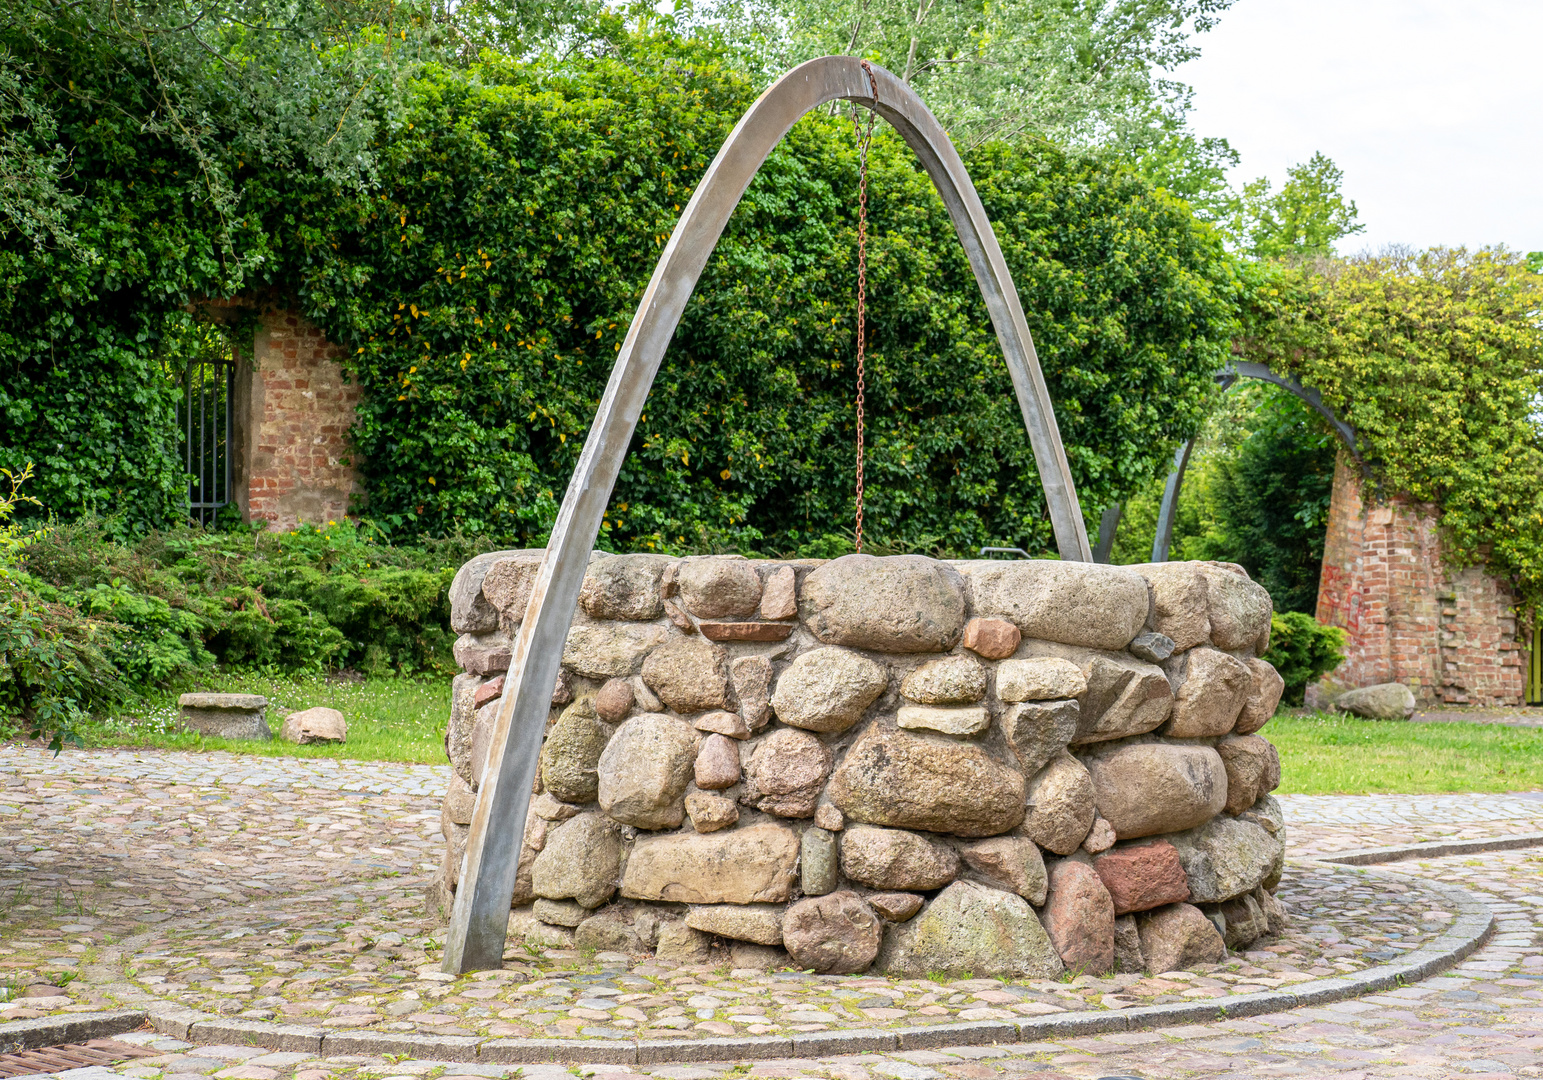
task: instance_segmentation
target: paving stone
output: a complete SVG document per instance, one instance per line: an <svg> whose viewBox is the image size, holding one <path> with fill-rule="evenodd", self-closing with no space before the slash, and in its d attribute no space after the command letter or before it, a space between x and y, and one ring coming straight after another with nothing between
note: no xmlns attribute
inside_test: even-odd
<svg viewBox="0 0 1543 1080"><path fill-rule="evenodd" d="M903 1063L965 1080L987 1078L958 1068L988 1068L1007 1080L1073 1068L1077 1076L1383 1076L1537 1075L1543 1032L1543 851L1526 849L1389 864L1375 877L1327 864L1288 864L1278 895L1291 908L1291 926L1214 969L1175 973L1165 980L1134 973L1049 983L816 978L784 970L726 969L726 961L628 966L555 948L512 949L504 970L454 979L438 973L440 919L423 913L422 884L441 853L439 804L451 773L448 767L147 751L47 752L0 746L0 896L27 887L0 932L0 962L23 983L48 981L57 970L80 970L59 1006L53 997L4 1002L0 1014L118 1007L153 998L208 1015L270 1012L276 1022L312 1029L345 1005L382 1019L337 1033L385 1041L412 1038L566 1039L581 1074L623 1080L638 1066L609 1056L633 1038L687 1040L676 1061L714 1052L707 1039L742 1037L853 1034L850 1051L815 1042L820 1058L748 1063L748 1076L872 1080L879 1065ZM1452 924L1451 904L1423 890L1425 880L1454 882L1490 901L1499 919L1496 938L1456 968L1423 982L1317 1008L1122 1034L960 1048L970 1024L1013 1023L975 1015L990 1009L1018 1018L1145 1004L1206 1004L1364 969L1382 955L1410 952ZM1543 798L1527 795L1280 796L1293 858L1384 844L1543 831ZM294 1055L253 1047L199 1047L147 1033L149 1047L167 1054L102 1071L121 1076L206 1076L231 1069L267 1069L280 1080L513 1075L514 1068L336 1053ZM894 1031L935 1028L933 1048L958 1066L897 1051ZM645 1068L681 1080L712 1080L728 1072L726 1065ZM705 1020L686 1002L700 994L721 1002ZM521 1075L556 1080L567 1069L530 1065Z"/></svg>

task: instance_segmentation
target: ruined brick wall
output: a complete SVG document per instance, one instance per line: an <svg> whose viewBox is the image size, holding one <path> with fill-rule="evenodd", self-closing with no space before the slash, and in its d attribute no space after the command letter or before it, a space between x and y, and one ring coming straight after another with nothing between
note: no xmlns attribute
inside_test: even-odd
<svg viewBox="0 0 1543 1080"><path fill-rule="evenodd" d="M340 363L341 353L316 326L294 312L278 310L262 315L250 357L239 358L237 381L238 446L235 458L235 495L246 521L268 521L270 529L291 529L301 522L320 524L341 520L348 514L351 499L361 491L348 438L360 392L358 385L345 381Z"/></svg>
<svg viewBox="0 0 1543 1080"><path fill-rule="evenodd" d="M1322 703L1344 689L1388 682L1408 684L1420 705L1443 704L1521 705L1525 687L1525 653L1516 638L1515 597L1507 584L1475 567L1449 572L1442 561L1438 518L1433 508L1398 500L1375 506L1365 504L1359 473L1342 453L1336 468L1316 615L1320 622L1345 628L1351 639L1345 663L1309 693L1309 704Z"/></svg>

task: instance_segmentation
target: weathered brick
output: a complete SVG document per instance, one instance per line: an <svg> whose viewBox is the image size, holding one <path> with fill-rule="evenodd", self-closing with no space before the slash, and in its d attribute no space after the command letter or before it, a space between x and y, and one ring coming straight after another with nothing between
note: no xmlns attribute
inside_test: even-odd
<svg viewBox="0 0 1543 1080"><path fill-rule="evenodd" d="M1451 572L1442 562L1438 515L1433 507L1398 499L1374 508L1364 505L1359 474L1342 457L1336 468L1316 614L1319 621L1344 628L1351 639L1345 662L1318 689L1324 698L1344 688L1394 681L1408 684L1422 706L1443 702L1509 706L1523 703L1526 673L1520 645L1516 640L1515 597L1508 585L1475 566Z"/></svg>

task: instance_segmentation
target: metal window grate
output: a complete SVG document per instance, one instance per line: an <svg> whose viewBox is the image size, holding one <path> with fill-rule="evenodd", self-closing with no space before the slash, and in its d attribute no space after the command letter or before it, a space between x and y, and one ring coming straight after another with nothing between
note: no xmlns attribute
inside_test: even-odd
<svg viewBox="0 0 1543 1080"><path fill-rule="evenodd" d="M185 466L189 478L188 495L189 517L192 522L206 527L214 524L218 510L231 502L232 476L231 446L235 367L232 356L206 356L190 361L185 369L183 401L179 407L180 425L184 440Z"/></svg>
<svg viewBox="0 0 1543 1080"><path fill-rule="evenodd" d="M1534 616L1535 625L1530 638L1530 647L1528 661L1528 674L1526 692L1526 704L1531 705L1543 704L1543 611Z"/></svg>

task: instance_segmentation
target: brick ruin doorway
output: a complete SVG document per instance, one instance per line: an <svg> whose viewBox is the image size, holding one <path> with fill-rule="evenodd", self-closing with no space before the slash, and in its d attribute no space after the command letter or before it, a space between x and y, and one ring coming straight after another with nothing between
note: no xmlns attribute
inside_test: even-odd
<svg viewBox="0 0 1543 1080"><path fill-rule="evenodd" d="M1516 595L1507 581L1487 573L1482 566L1452 567L1444 560L1438 510L1397 497L1378 502L1367 498L1361 474L1341 453L1337 462L1315 615L1319 622L1343 628L1351 639L1345 663L1308 691L1308 705L1324 704L1343 689L1386 682L1408 684L1421 708L1446 705L1519 706L1530 700L1529 672L1538 666L1538 634L1520 638Z"/></svg>
<svg viewBox="0 0 1543 1080"><path fill-rule="evenodd" d="M357 454L350 438L361 391L343 369L344 353L315 325L280 298L239 297L199 302L192 308L213 322L238 331L234 333L224 400L230 411L222 445L226 480L220 505L236 505L244 522L265 523L268 529L290 531L303 524L322 526L348 519L363 504ZM205 483L198 492L214 493L215 487Z"/></svg>

